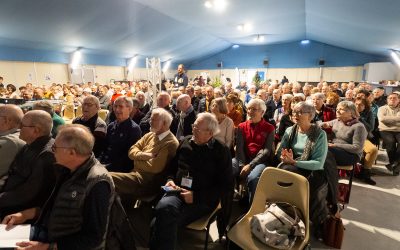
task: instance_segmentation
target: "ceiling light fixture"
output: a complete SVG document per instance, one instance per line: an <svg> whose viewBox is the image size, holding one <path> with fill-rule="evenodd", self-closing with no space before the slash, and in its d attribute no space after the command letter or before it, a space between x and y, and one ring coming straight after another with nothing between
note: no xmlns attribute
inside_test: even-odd
<svg viewBox="0 0 400 250"><path fill-rule="evenodd" d="M227 4L227 0L207 0L209 1L205 1L204 4L205 7L211 9L211 8L215 10L216 11L221 12L225 10L228 3Z"/></svg>
<svg viewBox="0 0 400 250"><path fill-rule="evenodd" d="M212 8L213 6L211 2L212 1L206 1L204 4L206 8Z"/></svg>
<svg viewBox="0 0 400 250"><path fill-rule="evenodd" d="M136 64L137 60L137 55L136 55L129 60L128 69L128 71L131 72Z"/></svg>
<svg viewBox="0 0 400 250"><path fill-rule="evenodd" d="M165 61L163 67L162 72L165 73L166 73L166 72L169 68L171 63L171 59L167 59L169 60Z"/></svg>
<svg viewBox="0 0 400 250"><path fill-rule="evenodd" d="M240 46L236 44L231 47L234 49L236 49L240 47Z"/></svg>
<svg viewBox="0 0 400 250"><path fill-rule="evenodd" d="M79 68L78 67L80 64L81 59L82 55L81 51L79 50L82 48L78 48L74 53L73 51L71 63L70 67L73 69Z"/></svg>
<svg viewBox="0 0 400 250"><path fill-rule="evenodd" d="M302 40L301 43L303 45L309 44L311 42L308 40Z"/></svg>
<svg viewBox="0 0 400 250"><path fill-rule="evenodd" d="M392 50L391 51L391 56L397 65L398 66L400 67L400 58L397 52L398 51Z"/></svg>
<svg viewBox="0 0 400 250"><path fill-rule="evenodd" d="M248 32L246 31L251 31L253 27L252 26L250 23L247 23L243 24L239 24L237 27L237 28L239 31L243 31Z"/></svg>
<svg viewBox="0 0 400 250"><path fill-rule="evenodd" d="M264 35L259 35L259 34L255 37L254 37L253 41L258 42L263 42L265 39Z"/></svg>

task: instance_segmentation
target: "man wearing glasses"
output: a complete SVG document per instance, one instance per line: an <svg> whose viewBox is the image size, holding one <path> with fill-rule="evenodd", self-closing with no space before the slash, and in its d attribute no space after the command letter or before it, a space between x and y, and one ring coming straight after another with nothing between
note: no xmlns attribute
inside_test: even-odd
<svg viewBox="0 0 400 250"><path fill-rule="evenodd" d="M89 130L85 126L73 124L62 126L52 147L57 162L62 168L62 173L58 179L56 186L43 207L33 206L18 213L6 215L2 223L9 227L16 224L26 223L27 220L37 219L31 230L31 241L16 243L22 249L104 249L106 230L110 215L110 208L115 196L114 187L111 177L105 168L97 161L92 153L94 139Z"/></svg>
<svg viewBox="0 0 400 250"><path fill-rule="evenodd" d="M51 147L54 141L51 137L52 119L47 112L40 110L33 110L25 114L20 124L20 139L24 140L26 144L18 153L11 164L8 174L8 178L4 186L0 192L0 218L7 214L15 212L32 207L38 207L42 206L50 194L55 182L55 173L53 165L55 161L54 155L51 151Z"/></svg>
<svg viewBox="0 0 400 250"><path fill-rule="evenodd" d="M82 116L74 119L72 123L75 124L80 124L87 127L91 132L95 139L95 143L93 148L93 152L96 157L99 157L105 145L105 141L107 129L106 123L98 116L98 112L100 108L100 103L98 98L92 95L89 95L83 99L82 108Z"/></svg>
<svg viewBox="0 0 400 250"><path fill-rule="evenodd" d="M15 156L19 151L25 144L25 142L19 138L19 128L23 115L22 109L15 105L9 104L11 105L6 105L0 106L0 160L0 191L3 186L5 182L8 177L7 173L12 162Z"/></svg>
<svg viewBox="0 0 400 250"><path fill-rule="evenodd" d="M152 233L150 241L150 250L175 249L177 240L177 235L178 227L182 227L212 212L217 206L219 202L233 190L233 180L230 151L225 145L214 139L214 135L219 131L217 118L209 113L201 113L197 118L193 125L193 136L187 136L181 143L171 164L170 178L165 185L166 192L155 208L155 218L152 225Z"/></svg>

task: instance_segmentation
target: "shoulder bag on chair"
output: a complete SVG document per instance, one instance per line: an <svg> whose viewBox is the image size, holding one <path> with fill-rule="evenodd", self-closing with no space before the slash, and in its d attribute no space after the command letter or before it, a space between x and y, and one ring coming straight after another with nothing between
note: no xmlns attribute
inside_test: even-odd
<svg viewBox="0 0 400 250"><path fill-rule="evenodd" d="M285 202L278 202L276 203L267 203L266 211L262 213L254 215L251 220L250 225L252 234L259 240L268 246L280 249L291 249L294 245L298 237L304 239L305 235L305 225L300 217L301 213L297 207Z"/></svg>

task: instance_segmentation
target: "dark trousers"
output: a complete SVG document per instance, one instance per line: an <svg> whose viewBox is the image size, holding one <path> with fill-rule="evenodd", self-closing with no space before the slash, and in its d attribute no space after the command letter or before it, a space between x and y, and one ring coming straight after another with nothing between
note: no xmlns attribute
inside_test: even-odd
<svg viewBox="0 0 400 250"><path fill-rule="evenodd" d="M389 159L389 161L391 164L395 162L400 162L400 132L382 131L380 131L380 134L386 148Z"/></svg>
<svg viewBox="0 0 400 250"><path fill-rule="evenodd" d="M333 155L335 159L338 166L341 166L352 165L358 162L360 159L358 155L354 154L348 152L343 149L335 147L328 147L329 153L330 151Z"/></svg>
<svg viewBox="0 0 400 250"><path fill-rule="evenodd" d="M319 225L328 215L328 208L326 203L328 192L328 184L323 170L310 171L296 167L297 166L283 164L279 168L302 175L303 176L308 179L309 183L310 195L309 199L310 219L314 225Z"/></svg>
<svg viewBox="0 0 400 250"><path fill-rule="evenodd" d="M186 204L178 195L172 194L165 194L155 208L155 217L152 222L151 230L150 245L150 250L171 250L176 249L176 245L178 228L185 226L205 215L209 214L216 208L201 204Z"/></svg>

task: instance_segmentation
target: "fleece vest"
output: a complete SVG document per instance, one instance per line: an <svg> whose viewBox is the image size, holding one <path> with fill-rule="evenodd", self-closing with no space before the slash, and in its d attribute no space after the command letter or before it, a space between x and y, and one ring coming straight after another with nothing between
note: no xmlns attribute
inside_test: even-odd
<svg viewBox="0 0 400 250"><path fill-rule="evenodd" d="M73 176L64 182L61 186L55 199L53 207L49 218L48 227L48 234L50 242L54 242L60 237L73 234L80 231L83 221L83 211L85 199L94 185L102 181L106 181L111 187L111 193L108 211L110 208L115 195L113 182L105 167L98 162L93 155L82 166L77 169Z"/></svg>

